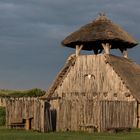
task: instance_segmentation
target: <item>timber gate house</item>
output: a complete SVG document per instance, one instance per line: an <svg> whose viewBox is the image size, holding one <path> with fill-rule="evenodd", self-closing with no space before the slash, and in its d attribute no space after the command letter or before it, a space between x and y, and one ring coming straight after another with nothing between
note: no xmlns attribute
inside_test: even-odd
<svg viewBox="0 0 140 140"><path fill-rule="evenodd" d="M9 106L7 108L7 125L11 123L12 119L10 116L19 114L16 112L21 112L21 115L19 121L25 120L25 124L30 124L30 128L44 132L53 131L75 131L86 130L102 132L113 129L114 130L134 128L140 128L140 66L128 58L128 54L127 50L132 48L138 44L130 35L119 26L115 24L104 15L99 15L95 20L67 36L62 42L63 46L69 47L75 49L75 53L69 56L65 64L48 90L45 96L42 97L37 100L30 102L30 108L24 108L24 116L22 115L22 106L26 104L26 98L21 104L21 110L15 106L19 101L8 101ZM110 54L112 49L117 49L121 51L122 57ZM81 50L91 51L94 53L85 55L80 54ZM30 112L27 116L25 112Z"/></svg>

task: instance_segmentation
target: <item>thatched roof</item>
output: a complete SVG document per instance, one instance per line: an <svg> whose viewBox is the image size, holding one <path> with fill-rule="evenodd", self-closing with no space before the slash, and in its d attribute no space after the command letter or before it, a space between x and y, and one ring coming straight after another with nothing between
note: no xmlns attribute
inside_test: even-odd
<svg viewBox="0 0 140 140"><path fill-rule="evenodd" d="M116 56L110 55L106 55L106 60L113 68L116 72L121 78L123 80L125 84L131 92L134 97L140 102L140 65L139 65L132 61L128 59Z"/></svg>
<svg viewBox="0 0 140 140"><path fill-rule="evenodd" d="M97 19L90 23L82 27L78 30L72 33L63 40L62 43L63 45L68 47L75 48L76 45L80 45L82 44L84 45L83 49L86 50L91 50L99 48L101 48L101 43L109 43L112 45L112 49L117 48L131 48L138 44L137 43L129 34L120 27L108 19L107 18L107 17L103 15L98 17L97 18Z"/></svg>

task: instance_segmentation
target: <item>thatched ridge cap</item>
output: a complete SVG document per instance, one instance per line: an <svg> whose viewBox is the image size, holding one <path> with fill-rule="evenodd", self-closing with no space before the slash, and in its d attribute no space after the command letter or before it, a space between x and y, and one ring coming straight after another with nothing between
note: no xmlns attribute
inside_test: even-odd
<svg viewBox="0 0 140 140"><path fill-rule="evenodd" d="M99 13L99 14L93 22L96 21L102 20L103 21L112 21L110 20L109 20L107 16L103 13Z"/></svg>

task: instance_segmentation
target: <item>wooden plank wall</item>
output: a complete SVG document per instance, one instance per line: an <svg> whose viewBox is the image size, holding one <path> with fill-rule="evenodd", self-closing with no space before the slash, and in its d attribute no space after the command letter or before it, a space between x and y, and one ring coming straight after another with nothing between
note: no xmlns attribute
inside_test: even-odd
<svg viewBox="0 0 140 140"><path fill-rule="evenodd" d="M117 128L131 128L136 127L137 121L137 102L133 101L130 102L126 101L100 101L100 127L101 131L104 131L108 129Z"/></svg>
<svg viewBox="0 0 140 140"><path fill-rule="evenodd" d="M47 126L45 125L46 123L47 120L48 122L50 116L45 115L48 114L45 112L49 112L49 103L42 100L40 100L37 98L12 98L6 101L6 118L7 126L11 124L12 123L21 123L24 121L22 120L31 119L31 129L44 132L50 130L51 130L49 122Z"/></svg>
<svg viewBox="0 0 140 140"><path fill-rule="evenodd" d="M97 126L98 124L98 110L97 101L92 99L77 99L69 100L65 99L60 101L59 110L59 119L57 123L57 130L60 131L75 131L80 130L84 127L88 125L92 125Z"/></svg>
<svg viewBox="0 0 140 140"><path fill-rule="evenodd" d="M97 100L85 99L76 99L71 100L63 99L64 100L60 100L59 111L59 113L57 125L57 130L60 131L78 131L87 126L97 126L97 130L100 131L104 131L108 129L121 128L135 128L137 124L137 102L133 101L130 102L126 101L102 101L98 102Z"/></svg>

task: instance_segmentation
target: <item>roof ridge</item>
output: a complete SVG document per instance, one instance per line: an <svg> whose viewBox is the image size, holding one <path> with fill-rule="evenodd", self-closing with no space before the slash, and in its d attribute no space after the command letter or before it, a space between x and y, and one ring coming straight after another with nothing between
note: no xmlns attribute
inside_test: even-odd
<svg viewBox="0 0 140 140"><path fill-rule="evenodd" d="M106 21L104 20L109 20L105 13L99 13L95 20L96 21L101 20Z"/></svg>

